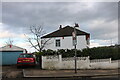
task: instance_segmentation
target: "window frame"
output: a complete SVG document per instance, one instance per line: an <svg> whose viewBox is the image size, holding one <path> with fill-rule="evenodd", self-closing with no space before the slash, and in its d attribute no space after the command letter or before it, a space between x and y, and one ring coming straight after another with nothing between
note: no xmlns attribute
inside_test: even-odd
<svg viewBox="0 0 120 80"><path fill-rule="evenodd" d="M61 47L61 43L60 39L56 39L55 42L55 46L57 47Z"/></svg>

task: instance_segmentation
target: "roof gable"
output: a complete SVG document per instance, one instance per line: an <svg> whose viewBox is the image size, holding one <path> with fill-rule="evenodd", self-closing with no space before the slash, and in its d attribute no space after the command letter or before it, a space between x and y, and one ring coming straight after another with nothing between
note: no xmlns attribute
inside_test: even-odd
<svg viewBox="0 0 120 80"><path fill-rule="evenodd" d="M22 51L26 49L13 45L7 45L2 47L1 46L0 51Z"/></svg>
<svg viewBox="0 0 120 80"><path fill-rule="evenodd" d="M65 27L51 33L44 36L41 38L46 38L57 37L61 37L72 36L72 31L73 33L74 29L75 28L68 26ZM90 35L90 34L80 30L76 29L77 35Z"/></svg>

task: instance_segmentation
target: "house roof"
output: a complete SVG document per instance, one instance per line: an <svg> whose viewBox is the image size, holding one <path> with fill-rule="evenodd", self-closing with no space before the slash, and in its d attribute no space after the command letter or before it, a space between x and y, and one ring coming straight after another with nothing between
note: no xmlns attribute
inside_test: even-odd
<svg viewBox="0 0 120 80"><path fill-rule="evenodd" d="M42 37L40 38L46 38L57 37L61 37L72 36L72 31L73 33L74 29L75 28L68 26L65 27L60 29L53 32ZM90 35L90 34L85 32L78 29L76 29L77 35Z"/></svg>
<svg viewBox="0 0 120 80"><path fill-rule="evenodd" d="M1 46L0 51L24 51L26 49L13 45L7 45L2 47Z"/></svg>

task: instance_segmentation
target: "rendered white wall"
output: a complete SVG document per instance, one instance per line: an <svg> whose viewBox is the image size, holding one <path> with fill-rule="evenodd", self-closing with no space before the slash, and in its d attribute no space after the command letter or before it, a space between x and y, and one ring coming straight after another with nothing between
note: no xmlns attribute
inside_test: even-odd
<svg viewBox="0 0 120 80"><path fill-rule="evenodd" d="M54 50L61 49L74 49L73 42L73 41L72 37L64 37L64 39L61 37L54 37L56 38L52 38L48 41L48 45L46 45L44 49L50 49ZM79 49L82 49L87 47L86 38L86 36L84 35L80 36L77 36L77 47L75 48ZM56 47L56 45L55 44L57 43L55 43L56 39L60 39L61 45L60 47ZM45 38L48 39L50 38Z"/></svg>
<svg viewBox="0 0 120 80"><path fill-rule="evenodd" d="M74 58L69 59L68 57L69 60L62 60L62 56L60 54L59 57L55 59L51 58L52 59L47 59L47 56L42 56L42 68L45 69L74 69L75 67L75 65ZM79 69L89 69L90 68L89 65L90 64L89 57L83 57L85 58L80 57L78 58L82 60L78 60L77 63L78 64L77 67ZM63 57L63 59L64 59L64 58Z"/></svg>
<svg viewBox="0 0 120 80"><path fill-rule="evenodd" d="M111 62L111 59L102 59L96 60L99 62L91 62L90 58L89 60L89 55L88 57L78 57L77 64L77 69L116 69L120 68L119 64L118 66L119 62L120 61L116 62ZM65 59L67 58L62 58L62 56L60 55L56 58L55 59L53 55L52 58L48 59L47 60L47 56L42 56L42 68L45 69L75 69L75 65L74 58L69 58Z"/></svg>
<svg viewBox="0 0 120 80"><path fill-rule="evenodd" d="M105 62L99 62L95 63L91 63L90 65L90 69L116 69L120 68L118 65L118 62L113 63Z"/></svg>

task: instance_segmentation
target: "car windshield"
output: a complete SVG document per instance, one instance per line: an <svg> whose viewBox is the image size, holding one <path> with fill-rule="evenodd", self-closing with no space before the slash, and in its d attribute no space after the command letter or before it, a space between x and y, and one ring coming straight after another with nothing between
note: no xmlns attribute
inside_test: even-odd
<svg viewBox="0 0 120 80"><path fill-rule="evenodd" d="M31 54L22 54L18 57L21 58L32 58L34 56Z"/></svg>

